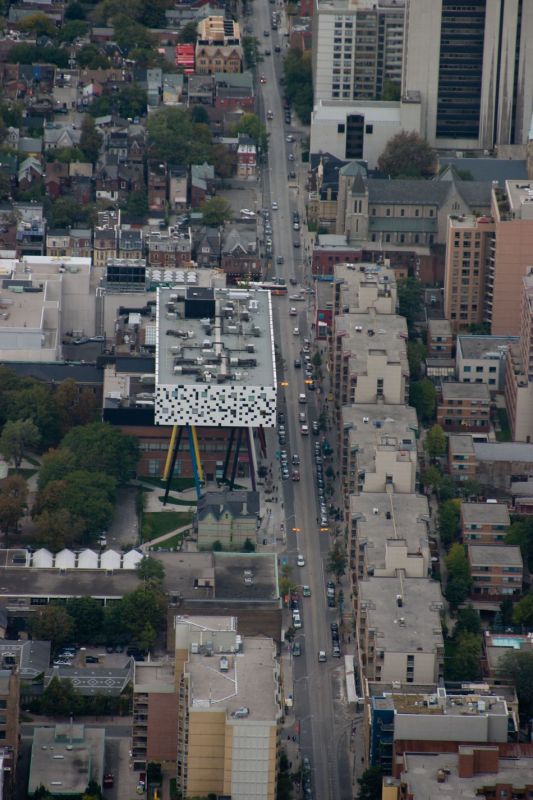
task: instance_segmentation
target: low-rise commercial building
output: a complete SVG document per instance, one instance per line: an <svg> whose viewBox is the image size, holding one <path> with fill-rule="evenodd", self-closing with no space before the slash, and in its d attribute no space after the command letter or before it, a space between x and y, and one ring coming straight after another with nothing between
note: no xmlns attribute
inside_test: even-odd
<svg viewBox="0 0 533 800"><path fill-rule="evenodd" d="M500 756L498 747L475 745L461 745L456 753L443 753L405 754L401 766L399 800L412 800L423 797L437 797L444 792L458 800L469 800L473 797L496 798L511 797L515 800L526 800L533 794L533 759L529 751L522 754L519 745L511 757L507 758Z"/></svg>
<svg viewBox="0 0 533 800"><path fill-rule="evenodd" d="M485 544L490 545L503 544L510 521L509 511L506 505L501 503L461 503L461 527L463 542L467 544Z"/></svg>
<svg viewBox="0 0 533 800"><path fill-rule="evenodd" d="M456 357L457 379L464 383L485 383L491 392L502 392L505 387L506 364L510 347L518 342L518 337L474 336L465 336L461 335L457 337Z"/></svg>
<svg viewBox="0 0 533 800"><path fill-rule="evenodd" d="M478 600L490 600L520 596L522 592L523 570L523 561L519 546L502 544L496 545L469 544L467 548L468 558L472 583L472 596Z"/></svg>
<svg viewBox="0 0 533 800"><path fill-rule="evenodd" d="M488 432L490 428L490 394L487 386L483 384L465 384L453 382L442 383L442 385L437 407L437 422L445 431L480 432Z"/></svg>
<svg viewBox="0 0 533 800"><path fill-rule="evenodd" d="M513 482L518 481L526 481L533 478L533 444L514 442L473 442L476 465L476 479L483 487L487 487L487 493L498 492L511 494Z"/></svg>
<svg viewBox="0 0 533 800"><path fill-rule="evenodd" d="M433 692L418 691L401 693L397 691L388 692L370 699L368 723L371 765L381 765L385 773L398 776L403 754L420 753L457 752L462 745L479 745L492 744L506 746L510 732L518 730L518 720L504 697L493 693L482 685L475 685L449 691L441 685Z"/></svg>
<svg viewBox="0 0 533 800"><path fill-rule="evenodd" d="M444 648L440 613L444 608L440 584L427 578L412 578L404 576L399 569L396 576L366 578L359 581L356 612L356 624L361 663L368 681L395 682L402 684L430 684L438 682L443 674Z"/></svg>
<svg viewBox="0 0 533 800"><path fill-rule="evenodd" d="M66 724L44 727L34 727L28 787L28 793L31 797L41 785L52 795L63 795L76 798L83 796L90 781L103 786L105 750L105 728L90 728L80 724Z"/></svg>

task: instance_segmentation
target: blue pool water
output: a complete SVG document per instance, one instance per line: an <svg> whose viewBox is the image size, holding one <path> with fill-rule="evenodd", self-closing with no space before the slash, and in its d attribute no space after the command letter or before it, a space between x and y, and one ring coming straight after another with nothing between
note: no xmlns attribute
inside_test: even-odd
<svg viewBox="0 0 533 800"><path fill-rule="evenodd" d="M510 636L497 636L492 638L492 642L493 646L502 647L508 647L516 649L520 649L522 640L518 638Z"/></svg>

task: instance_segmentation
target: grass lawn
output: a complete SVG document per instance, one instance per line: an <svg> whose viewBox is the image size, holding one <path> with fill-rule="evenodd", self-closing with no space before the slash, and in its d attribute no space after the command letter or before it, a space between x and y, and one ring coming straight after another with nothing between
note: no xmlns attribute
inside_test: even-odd
<svg viewBox="0 0 533 800"><path fill-rule="evenodd" d="M18 468L20 469L12 468L8 468L8 475L14 475L16 474L20 475L27 480L37 473L38 471L37 469L27 468Z"/></svg>
<svg viewBox="0 0 533 800"><path fill-rule="evenodd" d="M180 548L183 540L183 534L177 534L165 540L158 545L154 545L154 550L160 547L166 549L176 548L174 549Z"/></svg>
<svg viewBox="0 0 533 800"><path fill-rule="evenodd" d="M143 514L142 529L142 538L143 542L149 541L192 522L192 512L161 511L163 512L146 512Z"/></svg>

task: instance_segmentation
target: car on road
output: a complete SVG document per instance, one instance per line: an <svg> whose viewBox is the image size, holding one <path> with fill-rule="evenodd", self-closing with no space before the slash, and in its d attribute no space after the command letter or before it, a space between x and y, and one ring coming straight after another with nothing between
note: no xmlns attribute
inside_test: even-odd
<svg viewBox="0 0 533 800"><path fill-rule="evenodd" d="M311 595L311 588L307 585L303 585L302 590L303 597L310 597Z"/></svg>
<svg viewBox="0 0 533 800"><path fill-rule="evenodd" d="M261 75L260 79L260 83L263 84L267 83L266 82L266 77L263 75Z"/></svg>
<svg viewBox="0 0 533 800"><path fill-rule="evenodd" d="M283 480L287 480L291 477L290 476L288 469L282 469L282 478Z"/></svg>
<svg viewBox="0 0 533 800"><path fill-rule="evenodd" d="M330 627L330 629L332 634L336 634L338 638L339 628L338 623L336 622L331 622Z"/></svg>
<svg viewBox="0 0 533 800"><path fill-rule="evenodd" d="M299 283L298 282L295 277L291 277L289 280L290 285L295 286Z"/></svg>
<svg viewBox="0 0 533 800"><path fill-rule="evenodd" d="M298 403L303 404L307 403L307 398L305 394L303 393L299 393L298 399Z"/></svg>
<svg viewBox="0 0 533 800"><path fill-rule="evenodd" d="M292 472L292 481L300 481L300 473L298 469L293 469Z"/></svg>
<svg viewBox="0 0 533 800"><path fill-rule="evenodd" d="M284 257L282 256L277 256L276 261L277 264L280 265L284 264Z"/></svg>
<svg viewBox="0 0 533 800"><path fill-rule="evenodd" d="M292 463L294 466L298 466L300 463L300 458L298 454L296 453L295 452L292 456Z"/></svg>
<svg viewBox="0 0 533 800"><path fill-rule="evenodd" d="M298 657L302 655L302 648L300 643L298 642L294 642L292 648L292 654L294 657Z"/></svg>
<svg viewBox="0 0 533 800"><path fill-rule="evenodd" d="M295 240L293 243L293 247L297 249L299 249L301 245L299 240Z"/></svg>
<svg viewBox="0 0 533 800"><path fill-rule="evenodd" d="M240 213L242 216L255 217L255 212L247 208L244 208L240 210Z"/></svg>
<svg viewBox="0 0 533 800"><path fill-rule="evenodd" d="M290 307L289 314L289 315L293 316L297 316L298 313L296 308L294 307Z"/></svg>
<svg viewBox="0 0 533 800"><path fill-rule="evenodd" d="M276 53L280 53L281 51L281 47L278 45L276 45L275 48L274 47Z"/></svg>
<svg viewBox="0 0 533 800"><path fill-rule="evenodd" d="M275 201L273 201L272 204L272 209L274 210L278 210L278 203Z"/></svg>
<svg viewBox="0 0 533 800"><path fill-rule="evenodd" d="M303 624L299 613L294 613L293 615L293 619L292 624L294 628L298 630L302 628Z"/></svg>
<svg viewBox="0 0 533 800"><path fill-rule="evenodd" d="M327 661L327 657L326 652L325 650L319 650L318 653L318 661L321 662L325 662Z"/></svg>
<svg viewBox="0 0 533 800"><path fill-rule="evenodd" d="M308 435L309 433L309 426L306 424L302 424L300 428L301 434L304 435Z"/></svg>
<svg viewBox="0 0 533 800"><path fill-rule="evenodd" d="M298 369L302 367L301 361L299 358L295 358L297 359L294 359L294 368Z"/></svg>
<svg viewBox="0 0 533 800"><path fill-rule="evenodd" d="M320 431L319 425L318 421L314 420L313 420L311 424L312 433L315 435L319 435Z"/></svg>
<svg viewBox="0 0 533 800"><path fill-rule="evenodd" d="M295 172L291 170L288 174L288 178L289 180L293 180L296 179L296 172Z"/></svg>
<svg viewBox="0 0 533 800"><path fill-rule="evenodd" d="M302 423L306 423L307 421L307 417L305 412L304 411L300 411L299 414L299 422Z"/></svg>
<svg viewBox="0 0 533 800"><path fill-rule="evenodd" d="M299 336L300 334L300 332L299 327L294 327L293 330L293 335L295 336Z"/></svg>
<svg viewBox="0 0 533 800"><path fill-rule="evenodd" d="M335 587L335 583L332 581L328 581L327 584L327 593L328 597L331 596L335 596L335 591L336 591Z"/></svg>
<svg viewBox="0 0 533 800"><path fill-rule="evenodd" d="M291 134L288 134L286 138L286 142L291 143L295 141L295 137Z"/></svg>
<svg viewBox="0 0 533 800"><path fill-rule="evenodd" d="M342 654L341 651L340 645L338 643L333 645L332 652L333 657L338 658L340 658Z"/></svg>
<svg viewBox="0 0 533 800"><path fill-rule="evenodd" d="M304 567L305 565L305 560L302 554L298 554L297 559L297 566L300 567Z"/></svg>
<svg viewBox="0 0 533 800"><path fill-rule="evenodd" d="M271 50L269 49L265 49L264 52L265 55L270 56L271 54Z"/></svg>
<svg viewBox="0 0 533 800"><path fill-rule="evenodd" d="M270 36L270 31L269 31L265 29L263 32L263 36L267 38L268 37Z"/></svg>
<svg viewBox="0 0 533 800"><path fill-rule="evenodd" d="M114 786L114 774L109 772L104 775L103 780L103 787L106 788L113 788Z"/></svg>

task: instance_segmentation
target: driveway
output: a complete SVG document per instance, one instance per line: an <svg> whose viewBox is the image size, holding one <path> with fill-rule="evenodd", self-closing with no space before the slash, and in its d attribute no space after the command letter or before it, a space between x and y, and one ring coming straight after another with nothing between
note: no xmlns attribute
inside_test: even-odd
<svg viewBox="0 0 533 800"><path fill-rule="evenodd" d="M117 494L117 500L113 519L107 534L107 543L109 547L122 548L129 546L138 544L139 538L138 519L136 509L136 501L137 489L133 487L119 487Z"/></svg>

